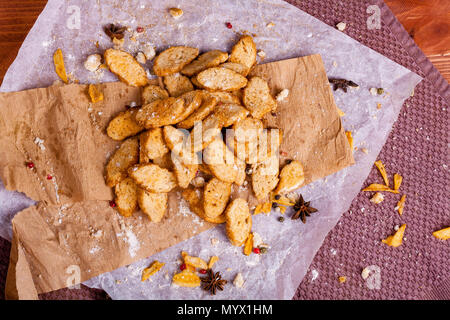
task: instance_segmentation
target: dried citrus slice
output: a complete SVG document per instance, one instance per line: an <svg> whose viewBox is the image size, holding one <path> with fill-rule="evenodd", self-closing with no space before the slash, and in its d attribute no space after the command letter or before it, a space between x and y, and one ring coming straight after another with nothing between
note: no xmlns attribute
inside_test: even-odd
<svg viewBox="0 0 450 320"><path fill-rule="evenodd" d="M389 187L389 181L388 179L386 170L384 164L380 161L382 160L379 160L374 163L375 165L378 169L385 183L385 185Z"/></svg>
<svg viewBox="0 0 450 320"><path fill-rule="evenodd" d="M402 182L402 176L396 173L395 175L394 173L394 190L399 190L400 186Z"/></svg>
<svg viewBox="0 0 450 320"><path fill-rule="evenodd" d="M212 256L209 261L208 265L208 269L212 269L212 268L217 261L219 260L218 256Z"/></svg>
<svg viewBox="0 0 450 320"><path fill-rule="evenodd" d="M397 207L396 205L395 210L397 210L400 215L402 215L404 208L406 197L406 195L403 195L397 204Z"/></svg>
<svg viewBox="0 0 450 320"><path fill-rule="evenodd" d="M143 270L142 275L141 282L145 281L148 279L162 268L165 264L166 263L162 263L156 260L148 267Z"/></svg>
<svg viewBox="0 0 450 320"><path fill-rule="evenodd" d="M60 77L63 82L67 84L68 82L68 80L64 63L63 55L61 49L57 49L54 54L53 57L54 64L56 73Z"/></svg>
<svg viewBox="0 0 450 320"><path fill-rule="evenodd" d="M188 265L190 265L196 268L203 269L207 269L207 263L202 259L198 257L194 257L187 255L185 256L184 257L184 262Z"/></svg>
<svg viewBox="0 0 450 320"><path fill-rule="evenodd" d="M244 250L244 254L248 256L249 255L251 254L253 247L253 233L250 233L245 243Z"/></svg>
<svg viewBox="0 0 450 320"><path fill-rule="evenodd" d="M172 283L183 287L196 287L200 286L201 281L198 275L191 271L189 271L185 269L185 270L173 276Z"/></svg>
<svg viewBox="0 0 450 320"><path fill-rule="evenodd" d="M384 191L389 192L396 193L396 194L400 192L397 190L393 190L388 187L388 186L380 184L372 184L370 185L361 191L371 191L380 192Z"/></svg>
<svg viewBox="0 0 450 320"><path fill-rule="evenodd" d="M433 232L433 236L441 240L446 240L450 239L450 227L449 227Z"/></svg>
<svg viewBox="0 0 450 320"><path fill-rule="evenodd" d="M401 245L402 243L404 232L405 232L406 224L403 224L396 232L395 234L390 236L383 240L381 241L384 243L388 245L393 247L397 247Z"/></svg>
<svg viewBox="0 0 450 320"><path fill-rule="evenodd" d="M88 88L88 93L92 103L97 103L95 102L103 101L104 97L103 94L99 89L99 87L93 84L90 84Z"/></svg>

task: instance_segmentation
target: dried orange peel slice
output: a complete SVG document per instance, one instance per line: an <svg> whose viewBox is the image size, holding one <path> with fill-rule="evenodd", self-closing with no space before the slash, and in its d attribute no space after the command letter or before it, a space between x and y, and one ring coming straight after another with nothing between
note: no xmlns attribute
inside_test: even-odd
<svg viewBox="0 0 450 320"><path fill-rule="evenodd" d="M68 83L68 79L65 67L63 56L61 49L57 49L54 53L53 58L55 69L55 71L62 81L67 84Z"/></svg>
<svg viewBox="0 0 450 320"><path fill-rule="evenodd" d="M266 213L266 214L270 213L272 205L272 203L271 202L267 202L262 204L257 205L254 211L254 215L256 215L262 213Z"/></svg>
<svg viewBox="0 0 450 320"><path fill-rule="evenodd" d="M378 169L385 183L385 185L389 187L389 181L386 170L384 164L380 161L382 160L379 160L374 163L375 165Z"/></svg>
<svg viewBox="0 0 450 320"><path fill-rule="evenodd" d="M208 267L206 262L202 259L198 257L194 257L187 255L184 257L184 261L186 265L189 265L194 267L195 268L203 269L207 269Z"/></svg>
<svg viewBox="0 0 450 320"><path fill-rule="evenodd" d="M395 206L395 211L396 209L401 216L403 212L406 199L406 195L402 195L401 199L398 202L396 208Z"/></svg>
<svg viewBox="0 0 450 320"><path fill-rule="evenodd" d="M350 148L353 152L353 141L352 132L350 131L346 131L345 133L347 137L350 147Z"/></svg>
<svg viewBox="0 0 450 320"><path fill-rule="evenodd" d="M153 275L159 271L165 264L166 263L162 263L156 260L148 267L143 270L141 280L143 282L147 280Z"/></svg>
<svg viewBox="0 0 450 320"><path fill-rule="evenodd" d="M388 186L380 184L372 184L362 190L363 191L370 191L381 192L385 191L386 192L390 192L398 194L399 192L398 190L394 190L389 188Z"/></svg>
<svg viewBox="0 0 450 320"><path fill-rule="evenodd" d="M403 178L401 175L396 173L395 175L394 173L394 190L399 190L400 187L402 182Z"/></svg>
<svg viewBox="0 0 450 320"><path fill-rule="evenodd" d="M450 227L449 227L433 232L433 236L437 238L438 239L442 240L446 240L450 239Z"/></svg>
<svg viewBox="0 0 450 320"><path fill-rule="evenodd" d="M195 273L191 271L189 271L185 269L181 272L174 275L172 279L172 283L179 286L186 287L196 287L200 286L201 280L199 276Z"/></svg>
<svg viewBox="0 0 450 320"><path fill-rule="evenodd" d="M395 233L395 234L390 236L383 240L381 241L384 243L388 245L393 247L397 247L401 245L402 243L404 232L405 232L406 224L403 224Z"/></svg>
<svg viewBox="0 0 450 320"><path fill-rule="evenodd" d="M94 85L95 84L90 84L88 87L88 93L92 103L103 101L104 97L103 93L101 91L98 86Z"/></svg>
<svg viewBox="0 0 450 320"><path fill-rule="evenodd" d="M209 261L208 265L208 269L212 269L212 268L214 265L219 259L219 257L217 256L212 256Z"/></svg>
<svg viewBox="0 0 450 320"><path fill-rule="evenodd" d="M253 247L253 233L250 233L245 243L244 248L244 254L247 256L251 254Z"/></svg>

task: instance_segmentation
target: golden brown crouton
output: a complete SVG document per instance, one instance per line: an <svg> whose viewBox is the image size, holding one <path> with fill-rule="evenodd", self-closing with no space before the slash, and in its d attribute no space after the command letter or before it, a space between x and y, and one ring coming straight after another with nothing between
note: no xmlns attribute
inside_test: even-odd
<svg viewBox="0 0 450 320"><path fill-rule="evenodd" d="M214 176L223 181L231 183L235 181L238 170L235 158L232 152L226 146L222 139L217 138L204 149L203 153L203 157L204 161L208 166Z"/></svg>
<svg viewBox="0 0 450 320"><path fill-rule="evenodd" d="M175 73L164 77L164 84L171 97L177 97L187 92L194 90L194 88L189 78L178 73Z"/></svg>
<svg viewBox="0 0 450 320"><path fill-rule="evenodd" d="M231 243L235 246L239 246L243 245L245 241L248 237L251 231L252 225L252 218L249 209L247 201L239 198L232 201L228 206L225 212L226 222L226 232L229 239Z"/></svg>
<svg viewBox="0 0 450 320"><path fill-rule="evenodd" d="M106 183L109 187L113 187L127 177L127 172L128 168L139 162L139 143L137 137L126 139L110 158L106 166L105 172L105 177Z"/></svg>
<svg viewBox="0 0 450 320"><path fill-rule="evenodd" d="M165 99L169 97L169 96L168 92L164 89L157 85L147 85L143 90L141 96L142 105L148 104L157 100Z"/></svg>
<svg viewBox="0 0 450 320"><path fill-rule="evenodd" d="M216 178L212 178L205 186L204 193L204 198L203 203L205 215L211 218L214 218L221 215L224 211L228 202L231 192L231 183L224 182Z"/></svg>
<svg viewBox="0 0 450 320"><path fill-rule="evenodd" d="M212 91L214 92L209 92L210 95L216 98L218 103L222 103L227 104L229 103L234 104L239 104L241 103L239 97L238 97L234 94L230 92L222 91Z"/></svg>
<svg viewBox="0 0 450 320"><path fill-rule="evenodd" d="M301 187L305 180L305 176L304 171L302 164L298 161L293 161L283 167L280 173L280 180L276 189L274 193L281 194L290 192Z"/></svg>
<svg viewBox="0 0 450 320"><path fill-rule="evenodd" d="M158 193L165 192L169 192L177 186L176 178L174 173L166 169L162 168L157 165L148 163L150 164L139 164L135 165L128 170L129 176L134 179L134 180L138 186L150 192Z"/></svg>
<svg viewBox="0 0 450 320"><path fill-rule="evenodd" d="M240 89L246 86L248 81L245 77L229 69L225 68L218 67L214 67L205 70L199 73L196 78L199 83L204 87L211 90L216 90L231 91L235 90Z"/></svg>
<svg viewBox="0 0 450 320"><path fill-rule="evenodd" d="M228 53L217 50L213 50L202 54L195 60L190 63L183 68L181 72L188 76L192 76L208 68L215 67L228 59Z"/></svg>
<svg viewBox="0 0 450 320"><path fill-rule="evenodd" d="M108 136L114 140L119 141L131 136L135 135L144 129L144 128L137 123L134 118L135 114L137 111L136 107L131 109L121 112L110 121L106 131Z"/></svg>
<svg viewBox="0 0 450 320"><path fill-rule="evenodd" d="M167 125L176 124L185 111L184 99L180 98L175 98L171 97L163 100L157 100L149 104L145 105L140 109L136 112L135 117L136 122L147 129L160 127Z"/></svg>
<svg viewBox="0 0 450 320"><path fill-rule="evenodd" d="M198 188L189 187L183 190L182 194L183 198L187 201L189 205L189 209L198 216L208 222L220 224L225 222L225 215L223 214L214 218L206 217L203 207L203 194L202 190Z"/></svg>
<svg viewBox="0 0 450 320"><path fill-rule="evenodd" d="M271 96L269 87L266 81L259 77L256 76L251 78L243 92L243 102L245 106L250 112L254 118L261 119L264 115L268 113L276 110L277 106L275 99Z"/></svg>
<svg viewBox="0 0 450 320"><path fill-rule="evenodd" d="M132 178L127 178L118 183L115 187L115 203L120 214L125 217L128 217L132 215L134 211L136 211L138 203L137 198L137 187Z"/></svg>
<svg viewBox="0 0 450 320"><path fill-rule="evenodd" d="M233 47L230 55L228 60L229 62L238 63L246 67L247 72L244 75L246 76L250 70L252 66L256 63L256 46L254 42L252 37L248 35L243 35L239 40Z"/></svg>
<svg viewBox="0 0 450 320"><path fill-rule="evenodd" d="M151 221L157 223L161 221L165 214L167 210L168 204L168 193L152 193L140 188L138 190L138 200L139 206L143 212L148 216Z"/></svg>
<svg viewBox="0 0 450 320"><path fill-rule="evenodd" d="M166 145L163 137L163 133L162 128L155 128L146 131L140 134L140 163L146 162L150 159L152 160L156 158L162 157L165 153L169 152L169 148Z"/></svg>
<svg viewBox="0 0 450 320"><path fill-rule="evenodd" d="M142 66L135 60L133 56L128 53L127 52L115 49L107 49L104 54L105 62L108 67L110 71L117 75L119 79L129 85L134 86L145 86L148 82L147 74Z"/></svg>
<svg viewBox="0 0 450 320"><path fill-rule="evenodd" d="M153 67L154 73L158 76L166 76L175 73L180 72L183 68L197 57L199 53L199 49L183 46L174 46L162 52L155 58Z"/></svg>
<svg viewBox="0 0 450 320"><path fill-rule="evenodd" d="M217 103L217 99L210 95L206 93L203 93L202 103L201 104L199 108L192 113L189 117L182 121L176 125L180 128L188 129L193 127L195 123L196 122L201 121L207 117L207 116L213 112Z"/></svg>
<svg viewBox="0 0 450 320"><path fill-rule="evenodd" d="M245 119L250 112L239 104L224 104L220 103L216 105L214 113L219 121L220 127L226 127L230 126L236 122L240 120Z"/></svg>
<svg viewBox="0 0 450 320"><path fill-rule="evenodd" d="M252 185L254 193L258 200L261 200L267 197L272 190L277 186L279 179L278 180L279 166L279 161L278 154L269 157L265 162L253 166L252 173Z"/></svg>
<svg viewBox="0 0 450 320"><path fill-rule="evenodd" d="M226 68L232 70L237 73L242 74L240 75L246 76L248 72L248 68L243 65L239 63L229 62L228 62L220 65L220 67Z"/></svg>
<svg viewBox="0 0 450 320"><path fill-rule="evenodd" d="M174 154L172 154L172 156L173 166L176 177L178 184L181 188L187 188L192 180L195 176L197 172L198 168L198 164L184 164L179 157Z"/></svg>

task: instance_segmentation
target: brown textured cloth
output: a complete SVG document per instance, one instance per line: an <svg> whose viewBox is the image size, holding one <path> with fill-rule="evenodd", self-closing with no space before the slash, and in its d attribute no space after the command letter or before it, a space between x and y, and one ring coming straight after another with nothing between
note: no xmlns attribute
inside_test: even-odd
<svg viewBox="0 0 450 320"><path fill-rule="evenodd" d="M448 84L417 47L395 17L381 0L322 0L294 1L290 0L291 4L332 26L341 21L347 22L346 34L425 78L416 88L414 96L407 100L379 157L385 164L391 179L393 174L398 172L405 178L400 191L408 195L402 218L393 209L398 198L387 195L385 201L378 205L369 202L368 193L360 193L334 229L329 234L314 259L293 299L450 299L450 256L449 243L435 239L430 233L443 227L450 226L449 190L446 186L450 176L447 166L448 160L448 109L450 102L450 89ZM64 289L41 295L40 299L104 299L108 297L100 290L83 288L79 290ZM381 268L381 290L369 290L361 277L362 268L374 264ZM398 248L392 248L380 243L381 239L393 233L393 226L407 223L404 244ZM3 298L10 244L0 237L0 298ZM378 30L368 30L366 24L368 15L367 6L377 4L382 12L382 28ZM382 181L375 167L364 185ZM338 282L338 276L347 276L347 281L342 284ZM312 282L312 269L318 272L317 278Z"/></svg>

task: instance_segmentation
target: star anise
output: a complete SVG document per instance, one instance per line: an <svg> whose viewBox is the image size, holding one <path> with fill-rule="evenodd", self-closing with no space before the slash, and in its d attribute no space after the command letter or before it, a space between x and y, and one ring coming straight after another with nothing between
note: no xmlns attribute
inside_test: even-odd
<svg viewBox="0 0 450 320"><path fill-rule="evenodd" d="M336 91L337 89L341 89L345 92L347 92L347 89L349 86L354 87L358 87L358 84L357 84L352 81L344 79L329 79L329 81L332 85L333 83L333 90Z"/></svg>
<svg viewBox="0 0 450 320"><path fill-rule="evenodd" d="M224 286L227 282L227 280L222 279L219 271L215 273L211 270L213 269L208 269L207 272L207 277L203 277L201 278L202 286L203 289L211 292L212 296L216 294L216 290L223 290Z"/></svg>
<svg viewBox="0 0 450 320"><path fill-rule="evenodd" d="M104 30L105 32L111 39L112 41L115 37L118 40L120 40L124 38L124 33L127 28L125 27L123 27L118 25L110 24L106 26L105 26Z"/></svg>
<svg viewBox="0 0 450 320"><path fill-rule="evenodd" d="M294 208L295 212L291 218L292 219L301 219L303 223L306 223L306 217L309 217L311 213L317 212L318 210L310 206L310 202L305 202L302 195L301 194L299 199L294 206Z"/></svg>

